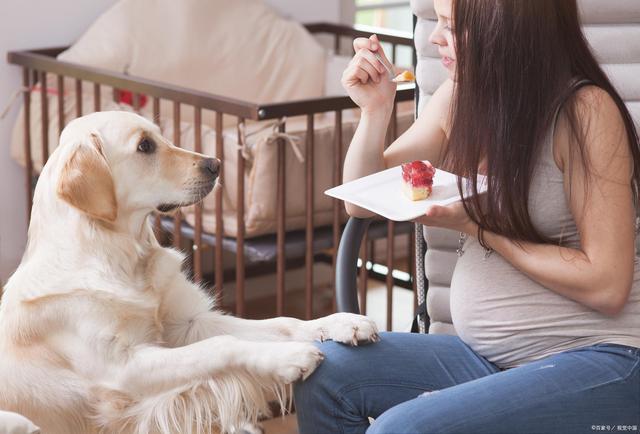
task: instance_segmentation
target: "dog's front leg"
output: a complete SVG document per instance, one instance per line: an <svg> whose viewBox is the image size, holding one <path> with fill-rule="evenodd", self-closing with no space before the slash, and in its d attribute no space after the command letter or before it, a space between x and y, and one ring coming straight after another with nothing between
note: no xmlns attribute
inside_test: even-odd
<svg viewBox="0 0 640 434"><path fill-rule="evenodd" d="M359 342L376 341L378 337L376 324L367 317L348 313L338 313L310 321L306 321L283 317L264 320L245 320L222 314L213 310L215 303L198 286L188 280L180 271L179 253L165 249L158 252L155 264L159 278L153 283L156 288L161 288L162 298L161 315L164 331L164 338L168 345L175 347L186 345L214 336L231 335L244 340L261 341L293 341L334 340L355 345Z"/></svg>
<svg viewBox="0 0 640 434"><path fill-rule="evenodd" d="M356 345L360 342L374 342L379 339L377 327L372 320L364 316L347 313L338 313L309 321L305 321L293 318L283 317L261 320L250 320L238 318L212 310L213 303L198 287L185 279L176 285L166 294L163 312L164 339L171 346L182 346L215 336L230 335L243 340L262 342L263 341L300 341L304 342L330 340Z"/></svg>
<svg viewBox="0 0 640 434"><path fill-rule="evenodd" d="M164 325L165 329L165 339L173 346L181 346L214 336L223 335L230 335L244 340L261 342L266 341L299 341L304 342L330 340L356 345L360 342L376 342L379 338L377 328L372 320L364 316L346 313L338 313L310 321L305 321L294 318L283 317L261 320L250 320L238 318L215 311L209 310L206 303L197 303L195 296L189 309L175 310L165 317Z"/></svg>
<svg viewBox="0 0 640 434"><path fill-rule="evenodd" d="M331 315L313 320L305 321L293 318L284 317L262 320L249 320L228 316L212 314L205 320L216 324L215 329L224 331L224 333L248 340L254 340L315 341L332 340L357 346L361 342L375 342L379 340L378 331L375 323L370 319L364 316L347 313L336 313Z"/></svg>
<svg viewBox="0 0 640 434"><path fill-rule="evenodd" d="M263 378L286 384L305 378L312 373L324 357L319 349L310 343L298 342L265 343L244 341L231 336L218 336L177 348L169 348L150 346L137 348L117 377L117 389L136 394L148 394L161 392L213 377L230 374L235 370L241 370Z"/></svg>

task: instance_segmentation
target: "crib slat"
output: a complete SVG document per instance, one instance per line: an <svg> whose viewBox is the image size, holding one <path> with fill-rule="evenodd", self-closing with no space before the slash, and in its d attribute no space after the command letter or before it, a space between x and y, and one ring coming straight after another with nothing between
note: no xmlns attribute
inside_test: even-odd
<svg viewBox="0 0 640 434"><path fill-rule="evenodd" d="M173 101L173 126L174 130L173 139L173 144L178 147L180 147L181 137L180 104L179 102ZM175 248L180 249L181 244L182 240L181 227L182 218L180 209L175 211L174 218L173 244Z"/></svg>
<svg viewBox="0 0 640 434"><path fill-rule="evenodd" d="M277 263L276 308L277 316L284 316L285 288L285 227L286 180L285 153L286 142L279 138L277 145L277 241ZM280 132L284 133L286 129L284 122L279 128Z"/></svg>
<svg viewBox="0 0 640 434"><path fill-rule="evenodd" d="M245 162L242 154L242 150L238 147L237 156L237 242L236 265L236 315L242 318L245 314L245 296L244 292L245 278L245 263L244 250L245 224L244 215L245 211L244 200L244 182ZM244 125L245 119L238 117L238 143L241 143L241 129Z"/></svg>
<svg viewBox="0 0 640 434"><path fill-rule="evenodd" d="M45 164L49 156L49 116L48 103L47 80L47 73L41 70L40 77L41 107L42 147L42 164Z"/></svg>
<svg viewBox="0 0 640 434"><path fill-rule="evenodd" d="M153 121L157 126L160 122L160 103L159 98L155 97L153 99ZM160 237L163 231L161 224L161 219L160 215L156 212L154 220L154 230L156 237ZM114 91L115 94L115 88Z"/></svg>
<svg viewBox="0 0 640 434"><path fill-rule="evenodd" d="M335 34L334 43L334 51L336 55L338 55L340 54L341 44L341 39L339 34Z"/></svg>
<svg viewBox="0 0 640 434"><path fill-rule="evenodd" d="M152 101L153 119L154 123L158 125L160 124L160 99L157 97L153 97Z"/></svg>
<svg viewBox="0 0 640 434"><path fill-rule="evenodd" d="M93 93L94 107L94 111L97 112L101 111L101 87L99 83L94 83L93 86Z"/></svg>
<svg viewBox="0 0 640 434"><path fill-rule="evenodd" d="M81 117L83 112L82 101L82 80L78 79L75 80L76 112L76 117Z"/></svg>
<svg viewBox="0 0 640 434"><path fill-rule="evenodd" d="M332 269L332 282L331 287L333 291L332 304L332 311L336 310L335 279L337 262L337 252L341 235L340 224L340 208L343 204L337 199L333 199L333 246ZM342 111L338 110L335 113L335 125L334 129L335 133L334 144L333 181L333 185L337 186L341 184L342 160Z"/></svg>
<svg viewBox="0 0 640 434"><path fill-rule="evenodd" d="M223 188L218 188L215 197L216 205L215 209L216 229L215 262L215 289L218 295L222 294L224 279L223 248L223 199ZM219 181L224 187L224 153L222 127L223 115L221 112L216 112L215 122L216 138L216 156L221 162L219 177Z"/></svg>
<svg viewBox="0 0 640 434"><path fill-rule="evenodd" d="M202 217L203 209L202 202L200 202L195 205L195 236L193 248L194 272L195 281L200 282L202 278ZM195 134L194 148L195 152L200 153L202 152L202 137L201 135L202 111L200 107L194 107L194 136Z"/></svg>
<svg viewBox="0 0 640 434"><path fill-rule="evenodd" d="M395 222L391 221L388 221L387 238L387 274L386 278L387 294L387 330L392 331L392 318L393 296L393 277L392 273L394 264L394 246L395 226Z"/></svg>
<svg viewBox="0 0 640 434"><path fill-rule="evenodd" d="M140 103L141 99L140 94L136 92L137 93L133 93L133 107L135 112L138 113L140 110Z"/></svg>
<svg viewBox="0 0 640 434"><path fill-rule="evenodd" d="M391 61L395 66L397 59L397 44L392 44L392 57Z"/></svg>
<svg viewBox="0 0 640 434"><path fill-rule="evenodd" d="M33 199L32 197L33 183L33 165L31 149L31 131L30 127L31 123L31 93L30 78L31 72L27 67L23 67L23 82L24 126L24 148L26 163L26 168L25 172L26 180L27 206L27 218L30 217Z"/></svg>
<svg viewBox="0 0 640 434"><path fill-rule="evenodd" d="M310 113L307 117L307 133L305 161L306 167L306 253L305 257L306 273L305 297L306 301L305 318L308 320L312 319L313 315L313 253L314 199L314 115Z"/></svg>
<svg viewBox="0 0 640 434"><path fill-rule="evenodd" d="M369 260L369 248L368 229L366 229L363 238L361 246L361 250L360 257L361 255L362 266L360 270L359 290L360 302L360 312L365 316L367 312L367 302L368 280L368 271L366 267L367 263Z"/></svg>
<svg viewBox="0 0 640 434"><path fill-rule="evenodd" d="M57 98L58 120L58 136L60 136L65 126L64 97L64 77L61 75L57 75Z"/></svg>

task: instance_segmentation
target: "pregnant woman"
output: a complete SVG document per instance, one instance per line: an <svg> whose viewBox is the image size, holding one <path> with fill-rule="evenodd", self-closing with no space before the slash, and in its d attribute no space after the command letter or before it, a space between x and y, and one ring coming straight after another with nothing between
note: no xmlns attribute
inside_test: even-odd
<svg viewBox="0 0 640 434"><path fill-rule="evenodd" d="M430 160L435 166L473 180L480 174L488 176L488 193L445 207L432 207L418 222L461 232L465 242L451 282L451 313L457 336L385 333L380 343L354 348L331 342L320 344L326 360L309 379L295 387L295 401L301 434L373 433L437 433L589 433L610 425L610 431L640 429L640 263L635 253L636 221L640 180L640 146L631 116L590 51L582 33L575 0L433 0L439 22L430 37L450 75L425 106L415 123L385 151L383 143L396 89L380 60L388 62L376 36L354 40L356 54L343 76L343 84L363 114L345 160L345 182L412 160ZM365 219L371 213L347 203L348 214Z"/></svg>

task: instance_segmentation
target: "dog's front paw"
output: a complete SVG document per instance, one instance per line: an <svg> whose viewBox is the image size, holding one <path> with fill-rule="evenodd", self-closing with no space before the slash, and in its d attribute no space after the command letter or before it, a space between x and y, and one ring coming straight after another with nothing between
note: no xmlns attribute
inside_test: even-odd
<svg viewBox="0 0 640 434"><path fill-rule="evenodd" d="M310 343L292 342L285 343L269 344L269 350L262 355L263 368L267 374L274 376L282 383L287 384L306 379L318 367L325 357L317 347Z"/></svg>
<svg viewBox="0 0 640 434"><path fill-rule="evenodd" d="M348 313L336 313L326 317L315 320L318 324L317 335L317 339L321 340L333 340L339 342L356 346L361 342L378 342L380 339L375 322L365 316Z"/></svg>

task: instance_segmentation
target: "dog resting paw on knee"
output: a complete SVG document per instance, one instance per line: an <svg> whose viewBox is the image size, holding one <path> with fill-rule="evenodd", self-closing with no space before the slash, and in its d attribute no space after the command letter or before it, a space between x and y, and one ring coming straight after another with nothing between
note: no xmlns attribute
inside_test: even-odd
<svg viewBox="0 0 640 434"><path fill-rule="evenodd" d="M46 432L54 434L140 433L198 433L255 431L258 418L268 413L267 397L274 394L284 403L287 384L307 378L324 358L312 341L330 339L354 345L379 339L373 322L362 316L341 313L307 322L291 318L244 320L219 312L211 298L181 272L183 257L180 252L158 245L148 218L153 211L166 212L201 201L216 185L221 161L175 147L161 135L158 126L135 114L126 112L99 112L76 119L63 130L59 145L42 170L35 191L27 247L21 263L5 287L0 313L0 408L18 412L30 418Z"/></svg>

